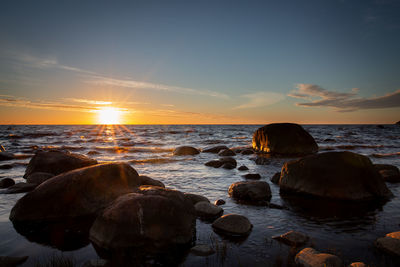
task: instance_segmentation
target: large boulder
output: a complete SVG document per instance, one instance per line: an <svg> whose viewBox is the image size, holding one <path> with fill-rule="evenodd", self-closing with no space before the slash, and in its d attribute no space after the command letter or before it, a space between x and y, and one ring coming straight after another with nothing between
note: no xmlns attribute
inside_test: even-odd
<svg viewBox="0 0 400 267"><path fill-rule="evenodd" d="M190 244L193 240L195 233L195 227L196 217L193 205L181 192L159 187L145 186L138 189L137 193L132 193L122 196L117 199L98 216L90 230L90 239L96 246L109 251L116 251L133 248L139 250L144 250L151 253L168 249L173 246Z"/></svg>
<svg viewBox="0 0 400 267"><path fill-rule="evenodd" d="M200 153L201 152L197 149L193 147L189 146L179 146L181 147L177 147L173 152L173 154L177 156L188 155L195 155Z"/></svg>
<svg viewBox="0 0 400 267"><path fill-rule="evenodd" d="M258 129L253 135L253 148L258 152L278 154L293 155L302 155L316 153L318 150L318 146L313 137L298 124L288 123L275 123L273 124L269 124Z"/></svg>
<svg viewBox="0 0 400 267"><path fill-rule="evenodd" d="M43 183L34 190L18 200L18 201L11 211L10 218L13 222L30 222L53 221L86 216L94 216L98 214L113 201L118 197L124 194L132 192L140 186L149 182L149 179L142 180L134 169L130 165L123 163L105 163L78 169L58 175Z"/></svg>
<svg viewBox="0 0 400 267"><path fill-rule="evenodd" d="M345 200L364 200L376 198L389 198L392 194L375 168L368 157L350 152L328 152L320 154L308 156L303 158L285 163L281 171L281 175L279 183L281 192L292 192L327 198Z"/></svg>
<svg viewBox="0 0 400 267"><path fill-rule="evenodd" d="M228 192L230 196L240 201L250 202L255 203L269 201L271 198L271 191L268 183L263 181L245 181L241 182L237 182L232 184L229 188Z"/></svg>
<svg viewBox="0 0 400 267"><path fill-rule="evenodd" d="M309 267L343 267L343 263L341 259L338 257L334 255L325 253L321 253L316 250L312 248L306 248L302 250L295 256L295 262L298 266Z"/></svg>
<svg viewBox="0 0 400 267"><path fill-rule="evenodd" d="M394 232L390 233L385 235L387 236L379 238L374 243L377 248L385 252L395 256L400 256L400 232Z"/></svg>
<svg viewBox="0 0 400 267"><path fill-rule="evenodd" d="M56 175L75 169L97 164L97 161L89 158L83 155L73 153L69 153L58 151L39 151L33 156L28 165L23 178L26 178L33 173L38 172L43 172L50 173Z"/></svg>
<svg viewBox="0 0 400 267"><path fill-rule="evenodd" d="M213 222L212 226L214 231L215 231L229 237L236 237L247 236L250 232L253 226L248 219L244 216L236 214L228 214L219 218L215 221Z"/></svg>

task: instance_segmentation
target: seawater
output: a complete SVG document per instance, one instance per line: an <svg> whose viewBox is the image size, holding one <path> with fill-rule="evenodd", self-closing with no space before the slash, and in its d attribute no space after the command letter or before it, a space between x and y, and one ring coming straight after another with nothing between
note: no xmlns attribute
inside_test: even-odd
<svg viewBox="0 0 400 267"><path fill-rule="evenodd" d="M227 201L223 206L224 214L235 213L248 217L254 227L247 239L237 242L227 240L212 231L211 224L197 219L197 243L209 244L217 250L216 254L206 257L201 257L188 254L180 266L290 266L293 262L293 252L289 247L274 240L270 237L292 230L302 231L311 237L311 243L318 251L334 253L340 257L348 264L359 260L374 266L400 266L400 262L376 250L373 245L375 239L391 232L400 230L400 188L398 184L386 184L395 196L383 205L373 206L365 210L358 210L350 206L339 215L328 206L317 212L313 212L298 203L300 207L296 206L296 200L285 199L279 195L279 187L268 181L275 173L279 172L284 162L294 158L269 158L266 165L256 165L254 160L257 155L235 155L238 166L245 165L250 169L246 172L211 168L204 165L207 161L218 158L216 154L204 153L194 156L173 156L172 152L177 146L188 145L201 149L208 146L219 145L226 145L231 148L240 147L251 147L252 134L260 125L123 125L114 127L97 125L85 126L1 125L0 130L0 142L8 151L18 155L18 159L10 161L1 161L0 165L11 164L12 169L0 169L0 178L10 177L17 182L25 181L22 177L29 160L38 149L60 149L76 153L87 154L101 162L121 161L128 163L142 175L146 175L163 182L167 187L183 191L204 195L212 201L222 198ZM328 125L303 125L319 144L320 152L331 151L350 151L368 156L375 163L393 164L400 168L400 126L395 125ZM99 258L91 244L73 251L61 251L46 245L30 241L16 232L9 218L10 211L16 202L23 194L0 194L0 255L17 256L28 255L29 259L23 266L30 266L39 261L44 261L53 255L62 255L73 258L78 266L89 260ZM258 174L271 185L273 203L288 206L289 210L271 209L267 207L238 204L228 196L227 190L232 183L243 180L242 175L249 172Z"/></svg>

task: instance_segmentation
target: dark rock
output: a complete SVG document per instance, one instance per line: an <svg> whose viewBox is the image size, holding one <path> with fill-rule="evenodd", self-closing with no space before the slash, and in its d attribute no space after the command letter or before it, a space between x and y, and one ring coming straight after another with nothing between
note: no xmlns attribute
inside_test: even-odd
<svg viewBox="0 0 400 267"><path fill-rule="evenodd" d="M236 153L229 149L223 149L225 150L221 150L218 154L220 156L235 156L236 154Z"/></svg>
<svg viewBox="0 0 400 267"><path fill-rule="evenodd" d="M256 166L257 165L267 165L271 164L271 159L263 156L257 156L255 159Z"/></svg>
<svg viewBox="0 0 400 267"><path fill-rule="evenodd" d="M36 172L31 174L27 177L27 182L30 183L38 185L53 177L54 177L54 175L50 173L40 172Z"/></svg>
<svg viewBox="0 0 400 267"><path fill-rule="evenodd" d="M107 250L114 251L132 248L150 253L166 250L178 245L189 245L194 238L196 219L194 208L191 202L179 191L150 186L142 186L137 193L132 193L124 195L115 200L111 205L107 207L101 215L97 217L90 231L90 240L97 246Z"/></svg>
<svg viewBox="0 0 400 267"><path fill-rule="evenodd" d="M306 194L314 196L334 199L349 200L365 200L379 197L382 198L390 198L392 194L375 168L368 157L350 152L327 152L321 154L313 155L285 163L282 168L280 182L280 190L285 192Z"/></svg>
<svg viewBox="0 0 400 267"><path fill-rule="evenodd" d="M203 196L198 194L188 193L184 193L185 198L186 198L191 201L193 205L194 205L199 202L206 201L206 202L210 202L209 199Z"/></svg>
<svg viewBox="0 0 400 267"><path fill-rule="evenodd" d="M0 165L0 169L12 169L13 167L13 165L9 164L2 164L4 165Z"/></svg>
<svg viewBox="0 0 400 267"><path fill-rule="evenodd" d="M376 168L386 182L396 183L400 182L400 172L398 168L396 166L387 164L374 164L375 170Z"/></svg>
<svg viewBox="0 0 400 267"><path fill-rule="evenodd" d="M279 182L281 174L282 173L278 172L277 173L276 172L270 180L271 182L275 184L279 184Z"/></svg>
<svg viewBox="0 0 400 267"><path fill-rule="evenodd" d="M207 147L202 150L202 152L208 153L212 153L216 154L220 152L220 151L226 149L230 149L227 146L223 145L218 145L220 146Z"/></svg>
<svg viewBox="0 0 400 267"><path fill-rule="evenodd" d="M233 164L228 162L229 163L224 163L222 166L222 168L227 169L234 169L237 167Z"/></svg>
<svg viewBox="0 0 400 267"><path fill-rule="evenodd" d="M100 152L92 150L93 151L90 151L86 154L89 155L96 155L100 154Z"/></svg>
<svg viewBox="0 0 400 267"><path fill-rule="evenodd" d="M228 192L230 196L238 200L246 201L250 202L269 201L271 198L271 193L270 188L267 182L261 181L245 181L243 182L237 182L232 184L229 188Z"/></svg>
<svg viewBox="0 0 400 267"><path fill-rule="evenodd" d="M310 267L343 267L343 263L340 258L334 255L325 253L321 253L312 248L305 248L298 253L295 258L295 263L299 265L299 266Z"/></svg>
<svg viewBox="0 0 400 267"><path fill-rule="evenodd" d="M224 205L226 203L225 200L221 199L216 200L214 203L214 204L218 206L220 205Z"/></svg>
<svg viewBox="0 0 400 267"><path fill-rule="evenodd" d="M18 257L0 256L0 266L9 267L13 267L21 264L25 262L28 258L28 256Z"/></svg>
<svg viewBox="0 0 400 267"><path fill-rule="evenodd" d="M215 252L211 247L205 244L199 244L191 248L190 252L198 256L208 256L214 254Z"/></svg>
<svg viewBox="0 0 400 267"><path fill-rule="evenodd" d="M204 164L207 166L217 168L221 167L224 163L221 161L217 160L214 160L210 161Z"/></svg>
<svg viewBox="0 0 400 267"><path fill-rule="evenodd" d="M245 155L249 155L254 154L254 151L251 149L246 149L240 152L242 153L240 154Z"/></svg>
<svg viewBox="0 0 400 267"><path fill-rule="evenodd" d="M380 129L383 129L386 128L382 125L377 125L376 127Z"/></svg>
<svg viewBox="0 0 400 267"><path fill-rule="evenodd" d="M324 139L324 142L335 142L335 140L331 138L326 138L328 139Z"/></svg>
<svg viewBox="0 0 400 267"><path fill-rule="evenodd" d="M15 185L15 181L13 179L9 178L4 178L0 180L0 188L7 188L11 186Z"/></svg>
<svg viewBox="0 0 400 267"><path fill-rule="evenodd" d="M400 125L400 121L399 121L395 123L397 124L395 125Z"/></svg>
<svg viewBox="0 0 400 267"><path fill-rule="evenodd" d="M247 236L250 232L253 226L247 218L241 215L233 214L227 214L217 219L212 225L213 229L218 233L220 233L229 236Z"/></svg>
<svg viewBox="0 0 400 267"><path fill-rule="evenodd" d="M97 164L97 161L89 158L83 155L71 153L67 153L59 151L38 151L32 158L29 163L25 172L24 178L26 178L33 173L38 172L42 172L51 173L56 175L72 170L92 165Z"/></svg>
<svg viewBox="0 0 400 267"><path fill-rule="evenodd" d="M37 184L27 183L19 182L21 183L16 183L16 184L9 187L7 189L5 192L7 194L23 193L28 192L34 190L37 186Z"/></svg>
<svg viewBox="0 0 400 267"><path fill-rule="evenodd" d="M386 236L377 239L374 244L377 248L385 252L398 257L400 256L400 232L391 232L393 233L386 234Z"/></svg>
<svg viewBox="0 0 400 267"><path fill-rule="evenodd" d="M239 167L238 170L241 171L249 170L247 166L243 165Z"/></svg>
<svg viewBox="0 0 400 267"><path fill-rule="evenodd" d="M355 263L351 263L348 267L368 267L365 263L361 262L353 262Z"/></svg>
<svg viewBox="0 0 400 267"><path fill-rule="evenodd" d="M0 151L0 161L11 160L15 158L14 154L9 152L2 151L1 153Z"/></svg>
<svg viewBox="0 0 400 267"><path fill-rule="evenodd" d="M140 181L141 179L141 184L144 185L149 185L158 186L164 188L165 188L165 186L161 181L157 180L154 179L147 176L141 175L139 177Z"/></svg>
<svg viewBox="0 0 400 267"><path fill-rule="evenodd" d="M222 166L228 163L230 165L235 167L232 168L236 168L237 166L237 162L234 158L230 157L222 157L224 158L220 158L219 161L220 161L224 164Z"/></svg>
<svg viewBox="0 0 400 267"><path fill-rule="evenodd" d="M103 209L118 197L122 195L133 191L148 181L145 179L143 180L131 166L125 163L106 163L83 168L64 173L52 178L39 186L33 191L20 198L11 211L10 216L10 220L14 222L34 222L62 220L81 217L95 216L103 211Z"/></svg>
<svg viewBox="0 0 400 267"><path fill-rule="evenodd" d="M290 231L286 233L278 236L273 236L272 238L289 245L289 246L293 246L296 247L304 245L309 239L309 238L307 235L300 232L294 231Z"/></svg>
<svg viewBox="0 0 400 267"><path fill-rule="evenodd" d="M181 147L177 147L173 152L173 154L177 156L186 155L195 155L201 153L196 148L189 146L179 146Z"/></svg>
<svg viewBox="0 0 400 267"><path fill-rule="evenodd" d="M260 174L256 174L250 173L242 176L246 179L258 180L261 179L261 175Z"/></svg>
<svg viewBox="0 0 400 267"><path fill-rule="evenodd" d="M222 215L223 211L223 209L222 208L207 201L200 201L194 205L196 212L196 213L198 217L207 219L210 218L216 218Z"/></svg>
<svg viewBox="0 0 400 267"><path fill-rule="evenodd" d="M315 153L318 151L318 146L313 137L298 124L288 123L273 123L260 128L253 134L253 149L259 152L292 155L303 155Z"/></svg>

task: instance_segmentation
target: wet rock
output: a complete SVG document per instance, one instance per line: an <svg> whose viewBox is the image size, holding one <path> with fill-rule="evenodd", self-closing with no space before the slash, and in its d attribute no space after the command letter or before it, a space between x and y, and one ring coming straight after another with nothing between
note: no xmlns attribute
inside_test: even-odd
<svg viewBox="0 0 400 267"><path fill-rule="evenodd" d="M100 152L92 150L93 151L90 151L86 154L89 155L96 155L100 154Z"/></svg>
<svg viewBox="0 0 400 267"><path fill-rule="evenodd" d="M377 248L385 252L395 256L400 256L400 232L394 232L390 233L385 235L387 236L379 238L374 243Z"/></svg>
<svg viewBox="0 0 400 267"><path fill-rule="evenodd" d="M308 194L313 196L344 200L366 200L376 198L390 198L392 194L368 157L350 152L328 152L314 155L285 163L282 168L280 182L280 188L281 192Z"/></svg>
<svg viewBox="0 0 400 267"><path fill-rule="evenodd" d="M28 183L20 182L21 183L16 183L16 184L9 187L7 189L4 193L8 194L12 194L29 192L33 190L37 187L37 184Z"/></svg>
<svg viewBox="0 0 400 267"><path fill-rule="evenodd" d="M238 170L241 171L249 170L247 166L243 165L239 167Z"/></svg>
<svg viewBox="0 0 400 267"><path fill-rule="evenodd" d="M224 163L222 161L218 160L214 160L210 161L204 164L207 166L217 168L221 167Z"/></svg>
<svg viewBox="0 0 400 267"><path fill-rule="evenodd" d="M279 241L289 245L290 246L292 246L297 247L305 244L309 239L309 238L307 235L300 232L294 231L290 231L286 233L278 236L273 236L272 238Z"/></svg>
<svg viewBox="0 0 400 267"><path fill-rule="evenodd" d="M374 166L378 171L386 182L396 183L400 182L400 172L398 168L396 166L387 164L374 164Z"/></svg>
<svg viewBox="0 0 400 267"><path fill-rule="evenodd" d="M213 203L218 206L223 205L227 202L224 201L226 200L220 199L217 200Z"/></svg>
<svg viewBox="0 0 400 267"><path fill-rule="evenodd" d="M325 253L321 253L312 248L305 248L298 253L295 258L295 263L299 265L299 266L308 267L343 267L343 263L341 259L338 257L334 255Z"/></svg>
<svg viewBox="0 0 400 267"><path fill-rule="evenodd" d="M215 252L211 247L205 244L199 244L191 248L190 252L194 254L194 255L201 256L208 256L214 254Z"/></svg>
<svg viewBox="0 0 400 267"><path fill-rule="evenodd" d="M111 251L117 251L132 248L150 253L155 253L166 250L178 245L189 245L194 238L196 220L195 211L191 202L183 196L185 195L179 191L151 186L142 186L137 193L129 193L118 198L97 217L90 231L90 240L98 247Z"/></svg>
<svg viewBox="0 0 400 267"><path fill-rule="evenodd" d="M270 181L275 184L279 184L279 182L281 174L282 173L278 172L274 174L273 177L271 177Z"/></svg>
<svg viewBox="0 0 400 267"><path fill-rule="evenodd" d="M10 216L11 221L16 222L34 222L63 220L71 218L94 216L102 212L102 210L118 197L124 194L129 193L135 190L140 186L147 182L145 178L144 181L131 166L125 163L105 163L78 169L64 173L52 178L39 186L36 189L22 197L16 204L11 211Z"/></svg>
<svg viewBox="0 0 400 267"><path fill-rule="evenodd" d="M227 169L232 169L237 167L237 162L234 158L230 157L222 157L224 158L220 158L219 161L221 161L223 163L222 167ZM225 167L224 166L225 164Z"/></svg>
<svg viewBox="0 0 400 267"><path fill-rule="evenodd" d="M318 146L313 137L298 124L288 123L272 123L258 129L253 135L253 149L259 152L289 155L303 155L315 153L318 151Z"/></svg>
<svg viewBox="0 0 400 267"><path fill-rule="evenodd" d="M218 154L220 156L235 156L236 154L236 153L229 149L223 149L225 150L221 150Z"/></svg>
<svg viewBox="0 0 400 267"><path fill-rule="evenodd" d="M9 152L3 151L1 152L0 153L0 161L2 161L11 160L15 158L14 154Z"/></svg>
<svg viewBox="0 0 400 267"><path fill-rule="evenodd" d="M205 201L200 201L194 205L196 212L196 213L198 217L208 219L219 217L223 213L223 209L220 207L209 202Z"/></svg>
<svg viewBox="0 0 400 267"><path fill-rule="evenodd" d="M202 150L202 152L208 153L212 153L216 154L220 152L220 151L226 149L230 149L226 146L224 145L221 145L217 146L207 147Z"/></svg>
<svg viewBox="0 0 400 267"><path fill-rule="evenodd" d="M267 182L261 181L244 181L242 182L237 182L232 184L229 188L228 192L230 196L238 200L246 201L250 202L269 201L271 198L271 191L269 186Z"/></svg>
<svg viewBox="0 0 400 267"><path fill-rule="evenodd" d="M164 188L165 188L165 186L161 181L148 177L149 176L140 175L139 178L141 180L141 184L144 185L149 185L158 186Z"/></svg>
<svg viewBox="0 0 400 267"><path fill-rule="evenodd" d="M186 198L191 201L193 205L194 205L199 202L205 201L206 202L210 202L209 199L204 196L198 194L188 193L184 193L185 198Z"/></svg>
<svg viewBox="0 0 400 267"><path fill-rule="evenodd" d="M11 267L19 265L25 262L28 258L28 256L18 257L0 256L0 266L9 267Z"/></svg>
<svg viewBox="0 0 400 267"><path fill-rule="evenodd" d="M234 164L230 163L224 163L222 166L222 168L227 169L235 169L236 167Z"/></svg>
<svg viewBox="0 0 400 267"><path fill-rule="evenodd" d="M13 165L9 164L2 164L4 165L0 165L0 169L12 169L13 167Z"/></svg>
<svg viewBox="0 0 400 267"><path fill-rule="evenodd" d="M214 230L215 231L224 235L235 237L236 236L247 236L250 232L253 226L248 219L244 216L236 214L228 214L219 218L213 222L212 226Z"/></svg>
<svg viewBox="0 0 400 267"><path fill-rule="evenodd" d="M27 177L27 182L30 183L39 185L40 184L53 177L54 177L54 175L50 173L40 172L36 172L31 174Z"/></svg>
<svg viewBox="0 0 400 267"><path fill-rule="evenodd" d="M4 178L0 180L0 188L7 188L11 186L15 185L15 181L13 179L9 178Z"/></svg>
<svg viewBox="0 0 400 267"><path fill-rule="evenodd" d="M251 173L241 176L244 177L246 179L258 180L261 179L261 175L256 173L255 174Z"/></svg>
<svg viewBox="0 0 400 267"><path fill-rule="evenodd" d="M240 154L245 155L249 155L254 154L254 151L251 149L246 149L240 152L242 153Z"/></svg>
<svg viewBox="0 0 400 267"><path fill-rule="evenodd" d="M73 153L69 153L58 151L38 151L32 158L29 163L25 172L24 178L26 178L33 173L38 172L42 172L51 173L56 175L72 170L92 165L97 164L97 161L89 158L83 155Z"/></svg>
<svg viewBox="0 0 400 267"><path fill-rule="evenodd" d="M201 153L196 148L189 146L179 146L181 147L177 147L173 152L173 154L177 156L186 155L195 155Z"/></svg>
<svg viewBox="0 0 400 267"><path fill-rule="evenodd" d="M255 159L256 166L257 165L267 165L271 164L271 159L263 156L257 156Z"/></svg>
<svg viewBox="0 0 400 267"><path fill-rule="evenodd" d="M365 263L361 262L356 262L352 263L349 265L347 266L350 267L368 267Z"/></svg>

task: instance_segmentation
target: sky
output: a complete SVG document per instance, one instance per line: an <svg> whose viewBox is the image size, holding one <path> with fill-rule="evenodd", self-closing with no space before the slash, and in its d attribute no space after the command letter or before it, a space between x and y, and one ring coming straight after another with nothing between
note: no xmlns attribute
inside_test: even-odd
<svg viewBox="0 0 400 267"><path fill-rule="evenodd" d="M0 9L0 124L87 124L100 123L98 114L108 109L116 110L121 117L118 122L128 124L262 124L280 122L341 124L354 123L394 123L400 119L400 1L381 0L291 1L102 1L36 1L4 0Z"/></svg>

